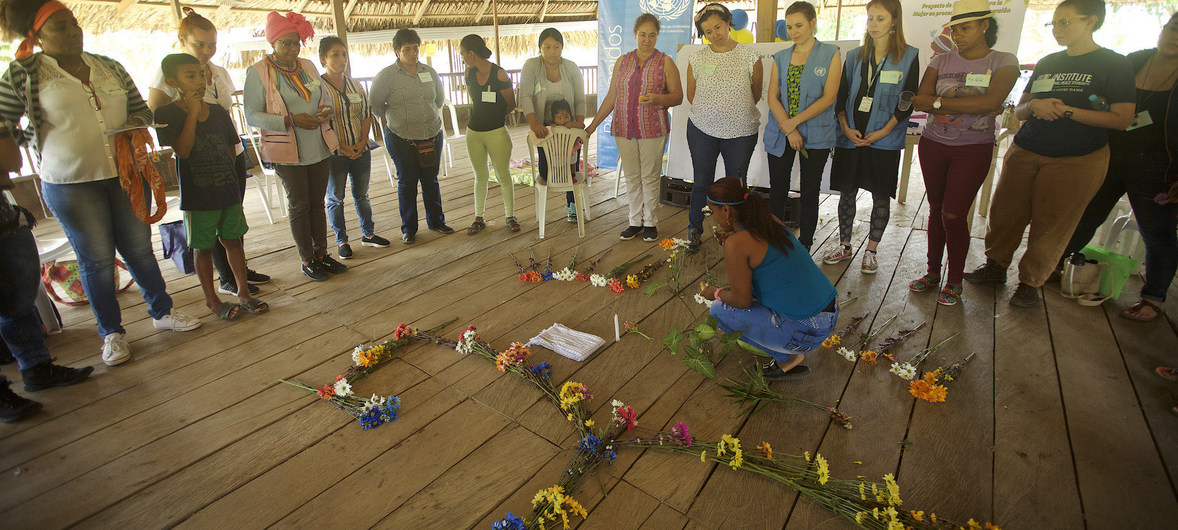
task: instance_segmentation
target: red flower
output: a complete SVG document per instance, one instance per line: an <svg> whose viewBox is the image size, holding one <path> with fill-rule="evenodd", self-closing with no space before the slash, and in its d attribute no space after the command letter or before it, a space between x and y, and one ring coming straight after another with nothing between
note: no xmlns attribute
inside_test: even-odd
<svg viewBox="0 0 1178 530"><path fill-rule="evenodd" d="M577 273L574 279L580 281L584 281L586 282L590 280L590 276L588 274L582 273Z"/></svg>
<svg viewBox="0 0 1178 530"><path fill-rule="evenodd" d="M610 281L609 288L611 292L618 293L622 293L625 289L622 283L616 278L615 278Z"/></svg>
<svg viewBox="0 0 1178 530"><path fill-rule="evenodd" d="M335 395L334 389L332 385L325 385L318 389L317 393L321 399L329 399Z"/></svg>
<svg viewBox="0 0 1178 530"><path fill-rule="evenodd" d="M406 323L399 324L394 333L394 339L400 339L413 332L412 328Z"/></svg>

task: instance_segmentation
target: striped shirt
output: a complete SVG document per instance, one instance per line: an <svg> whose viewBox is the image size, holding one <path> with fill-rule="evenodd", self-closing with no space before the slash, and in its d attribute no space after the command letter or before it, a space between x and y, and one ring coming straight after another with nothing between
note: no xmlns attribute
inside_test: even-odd
<svg viewBox="0 0 1178 530"><path fill-rule="evenodd" d="M647 139L667 136L670 130L667 108L661 105L641 105L638 100L639 96L645 94L667 94L666 79L664 69L666 54L656 50L640 65L636 50L622 56L619 60L616 104L611 128L613 136L629 139Z"/></svg>
<svg viewBox="0 0 1178 530"><path fill-rule="evenodd" d="M384 118L387 126L394 135L406 140L427 140L438 136L442 129L440 110L444 103L444 93L440 78L435 70L427 64L419 62L416 66L416 75L412 75L406 71L399 60L395 63L381 70L374 79L371 86L370 99L373 114Z"/></svg>
<svg viewBox="0 0 1178 530"><path fill-rule="evenodd" d="M364 136L362 126L364 120L373 117L367 94L361 85L351 78L344 76L344 92L340 92L325 76L321 76L323 86L329 87L325 92L334 110L330 122L331 127L338 133L340 145L356 145Z"/></svg>

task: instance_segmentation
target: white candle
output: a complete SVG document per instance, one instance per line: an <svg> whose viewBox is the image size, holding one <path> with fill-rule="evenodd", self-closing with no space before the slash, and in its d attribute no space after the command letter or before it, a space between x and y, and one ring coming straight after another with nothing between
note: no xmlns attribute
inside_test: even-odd
<svg viewBox="0 0 1178 530"><path fill-rule="evenodd" d="M615 342L620 341L620 332L619 319L617 314L614 315L615 333Z"/></svg>

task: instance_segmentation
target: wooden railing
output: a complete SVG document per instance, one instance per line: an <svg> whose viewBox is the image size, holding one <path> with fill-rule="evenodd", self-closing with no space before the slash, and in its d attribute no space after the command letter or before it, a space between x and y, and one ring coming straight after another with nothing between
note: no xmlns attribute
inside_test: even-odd
<svg viewBox="0 0 1178 530"><path fill-rule="evenodd" d="M463 73L442 73L438 75L441 79L446 100L457 106L471 105L471 101L467 89ZM585 86L586 95L596 94L597 86L597 66L592 66L579 67ZM513 86L518 89L522 70L506 70ZM371 87L372 77L354 78L368 91Z"/></svg>

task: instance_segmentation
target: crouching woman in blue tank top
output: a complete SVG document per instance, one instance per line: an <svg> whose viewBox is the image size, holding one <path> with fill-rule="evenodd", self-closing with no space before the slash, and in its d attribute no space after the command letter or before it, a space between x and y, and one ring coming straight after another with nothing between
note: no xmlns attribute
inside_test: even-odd
<svg viewBox="0 0 1178 530"><path fill-rule="evenodd" d="M762 367L762 375L767 379L793 379L808 375L809 368L801 364L805 354L819 346L830 334L838 318L835 288L810 257L792 233L771 213L765 200L756 194L750 194L736 177L725 177L708 188L707 201L716 223L723 231L716 236L724 247L724 261L730 285L726 287L704 285L701 295L712 301L710 312L724 333L740 332L742 341L763 351L774 359Z"/></svg>

